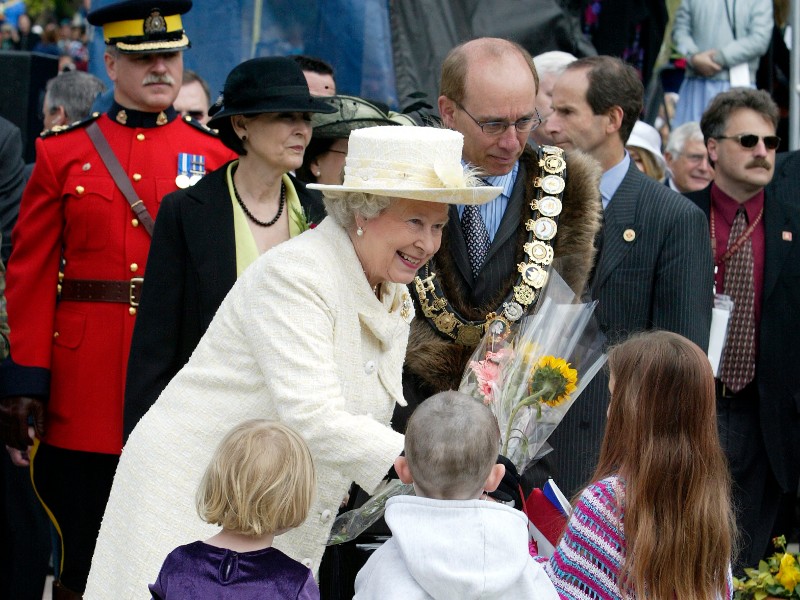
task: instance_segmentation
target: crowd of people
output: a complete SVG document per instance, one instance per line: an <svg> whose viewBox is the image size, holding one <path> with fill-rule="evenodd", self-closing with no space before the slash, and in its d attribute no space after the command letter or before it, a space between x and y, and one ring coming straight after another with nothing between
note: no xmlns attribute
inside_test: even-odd
<svg viewBox="0 0 800 600"><path fill-rule="evenodd" d="M800 480L798 380L800 213L795 194L800 153L779 153L779 107L753 83L766 18L760 1L740 2L722 19L704 3L683 0L673 36L690 60L676 119L667 135L642 120L645 97L641 71L619 57L546 52L537 56L506 38L481 37L454 47L443 61L435 116L402 115L374 100L338 93L332 66L310 56L252 58L232 68L217 99L199 73L183 68L183 54L191 45L182 20L192 0L121 0L35 32L26 14L5 10L2 47L48 53L75 64L46 84L35 165L23 165L19 129L0 117L0 439L5 445L1 595L36 600L52 567L54 600L151 597L162 600L215 597L339 598L645 598L731 599L735 576L767 555L772 536L788 532ZM553 450L520 474L500 452L501 429L488 406L456 391L478 342L493 324L512 327L535 312L549 273L557 273L577 295L596 302L595 318L610 357L548 440ZM572 511L550 557L531 546L524 498L551 478L573 501ZM327 545L336 515L359 506L392 478L414 486L414 495L389 499L384 518L353 542ZM110 90L78 59L89 23L103 37ZM707 20L731 24L706 36ZM722 346L718 364L708 356L715 342ZM720 313L728 334L719 338Z"/></svg>

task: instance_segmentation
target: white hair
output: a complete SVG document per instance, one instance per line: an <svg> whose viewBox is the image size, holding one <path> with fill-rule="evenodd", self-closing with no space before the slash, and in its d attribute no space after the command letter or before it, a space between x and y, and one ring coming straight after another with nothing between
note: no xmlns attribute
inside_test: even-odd
<svg viewBox="0 0 800 600"><path fill-rule="evenodd" d="M388 207L394 201L391 197L359 192L352 192L342 196L324 196L324 204L328 215L343 228L350 229L355 226L356 215L367 219L375 217Z"/></svg>
<svg viewBox="0 0 800 600"><path fill-rule="evenodd" d="M561 51L548 51L533 57L534 64L539 75L547 74L560 75L570 63L574 62L578 58L569 53Z"/></svg>
<svg viewBox="0 0 800 600"><path fill-rule="evenodd" d="M698 122L694 121L690 121L683 124L671 131L667 140L665 151L675 156L683 152L688 141L697 141L704 142L704 137Z"/></svg>

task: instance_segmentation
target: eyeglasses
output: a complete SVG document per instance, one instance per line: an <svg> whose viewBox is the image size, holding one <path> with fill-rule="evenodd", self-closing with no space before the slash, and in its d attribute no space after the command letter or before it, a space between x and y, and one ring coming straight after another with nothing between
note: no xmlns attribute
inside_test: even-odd
<svg viewBox="0 0 800 600"><path fill-rule="evenodd" d="M340 154L347 155L347 151L336 150L331 148L332 149L328 149L327 152L337 153Z"/></svg>
<svg viewBox="0 0 800 600"><path fill-rule="evenodd" d="M739 134L741 135L729 136L717 136L716 139L727 139L736 140L743 148L747 148L749 149L755 147L762 138L766 149L771 150L777 149L781 142L781 138L775 135L761 136L753 134Z"/></svg>
<svg viewBox="0 0 800 600"><path fill-rule="evenodd" d="M536 117L526 117L511 123L503 121L479 121L472 116L460 103L454 101L454 103L474 121L481 129L484 134L492 136L499 135L505 132L510 126L514 126L517 132L522 133L528 133L536 129L543 122L537 109L535 109Z"/></svg>
<svg viewBox="0 0 800 600"><path fill-rule="evenodd" d="M698 164L704 161L709 160L707 154L689 154L681 153L679 154L685 158L687 162L694 164Z"/></svg>

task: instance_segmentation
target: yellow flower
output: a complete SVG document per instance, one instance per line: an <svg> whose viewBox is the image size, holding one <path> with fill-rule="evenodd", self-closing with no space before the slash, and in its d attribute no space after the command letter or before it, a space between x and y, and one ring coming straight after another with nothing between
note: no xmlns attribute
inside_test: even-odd
<svg viewBox="0 0 800 600"><path fill-rule="evenodd" d="M781 559L779 570L775 578L782 585L789 590L794 590L796 586L800 583L800 568L794 556L786 551Z"/></svg>
<svg viewBox="0 0 800 600"><path fill-rule="evenodd" d="M557 406L569 398L576 388L577 378L577 371L570 366L563 358L557 358L553 356L544 356L539 359L533 371L533 376L529 385L532 394L539 391L541 395L541 402L553 407Z"/></svg>

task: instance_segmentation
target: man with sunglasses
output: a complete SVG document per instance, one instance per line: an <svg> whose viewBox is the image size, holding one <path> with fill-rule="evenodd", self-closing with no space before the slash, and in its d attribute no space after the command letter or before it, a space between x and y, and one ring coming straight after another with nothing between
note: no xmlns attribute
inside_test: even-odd
<svg viewBox="0 0 800 600"><path fill-rule="evenodd" d="M733 495L741 537L739 567L754 566L771 550L770 536L789 530L775 530L782 498L794 501L800 477L799 422L800 379L797 372L800 361L800 310L800 210L797 203L796 171L784 169L780 178L772 182L780 139L775 134L780 111L767 92L748 88L737 88L717 95L703 114L701 126L714 172L713 181L706 189L686 195L706 213L714 253L716 291L731 296L734 302L716 384L720 438L727 455L734 483Z"/></svg>
<svg viewBox="0 0 800 600"><path fill-rule="evenodd" d="M432 394L458 387L467 362L484 333L488 320L506 328L532 310L552 266L577 293L585 289L594 254L594 239L599 228L601 210L598 191L599 170L595 162L584 154L566 155L558 148L546 146L534 149L527 144L530 133L541 122L536 107L538 77L530 54L516 43L496 38L479 38L453 48L443 62L438 108L444 125L464 135L462 162L474 166L489 185L503 187L501 196L481 207L452 206L440 250L409 287L417 303L417 315L412 327L405 368L404 391L410 409ZM396 414L393 423L402 432L404 414Z"/></svg>
<svg viewBox="0 0 800 600"><path fill-rule="evenodd" d="M591 298L598 301L595 315L610 344L617 343L635 331L663 329L679 333L705 349L708 345L712 303L712 277L710 246L703 214L684 197L640 172L624 148L642 109L644 89L636 71L617 58L595 55L570 63L555 82L552 99L553 112L546 123L547 132L557 145L567 150L578 149L588 153L600 162L604 171L600 183L603 206L603 230L598 241L598 253L590 285ZM549 440L555 451L546 458L552 463L555 480L569 498L588 480L596 464L605 427L609 397L607 373L601 373L592 380L576 405L569 412Z"/></svg>

